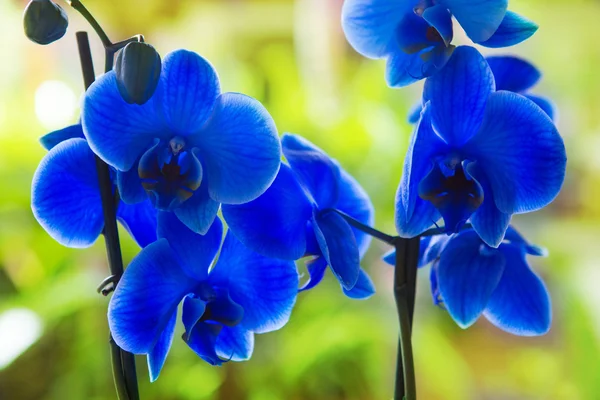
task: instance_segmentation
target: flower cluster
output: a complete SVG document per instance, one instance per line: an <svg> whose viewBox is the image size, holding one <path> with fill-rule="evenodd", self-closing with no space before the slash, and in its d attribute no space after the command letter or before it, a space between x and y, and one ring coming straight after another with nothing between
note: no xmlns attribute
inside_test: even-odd
<svg viewBox="0 0 600 400"><path fill-rule="evenodd" d="M32 211L43 228L61 244L71 247L90 247L104 230L107 216L96 167L109 165L110 187L116 206L116 217L142 248L120 279L109 306L108 319L113 338L123 350L147 356L151 380L157 379L171 346L179 312L184 329L183 340L200 358L213 365L250 359L256 334L277 330L287 323L298 293L316 287L330 268L348 298L365 299L376 293L373 283L361 265L373 232L374 208L364 189L339 163L307 140L289 133L279 138L273 118L257 100L238 93L221 93L219 78L210 63L196 53L180 49L161 59L152 46L132 41L118 54L116 71L107 72L89 87L84 97L81 123L44 136L41 143L49 150L36 171L32 186ZM537 30L536 24L508 10L507 0L345 0L342 22L348 41L360 53L371 58L387 58L387 84L397 88L427 77L421 100L408 117L415 124L395 202L397 231L402 238L419 237L443 219L444 229L421 239L420 266L431 264L431 287L435 304L444 304L452 318L465 329L482 315L502 329L517 335L539 335L548 331L551 319L549 294L524 257L544 252L528 243L510 224L513 215L538 210L553 201L563 184L566 165L566 149L553 121L555 112L550 100L529 93L542 74L526 60L508 56L483 57L474 47L452 45L454 16L473 42L489 47L511 46L525 40ZM46 43L63 35L67 25L61 19L48 29L30 35ZM295 261L304 259L310 276L301 286ZM47 8L56 17L57 9ZM396 260L393 253L385 261Z"/></svg>
<svg viewBox="0 0 600 400"><path fill-rule="evenodd" d="M164 363L173 338L179 304L183 302L181 318L185 328L183 339L196 354L211 365L218 365L229 360L240 361L249 359L252 353L255 333L264 333L281 328L288 320L296 298L298 277L294 263L283 260L270 259L248 250L231 233L227 234L221 246L223 230L220 220L216 219L204 236L192 232L171 213L160 211L159 218L158 240L143 249L130 264L111 300L108 314L111 331L115 340L122 348L137 354L147 354L151 380L156 380ZM220 247L220 254L213 268L208 271Z"/></svg>
<svg viewBox="0 0 600 400"><path fill-rule="evenodd" d="M359 266L360 260L365 254L370 242L370 236L350 226L342 215L347 215L364 224L374 224L374 210L368 196L353 178L321 150L298 136L286 134L282 138L283 153L289 165L283 164L275 181L267 191L257 199L242 205L223 205L223 215L233 233L249 248L271 257L294 260L307 256L312 257L308 265L310 280L303 286L303 290L310 289L320 282L328 265L339 281L346 295L355 298L367 298L375 292L369 276Z"/></svg>
<svg viewBox="0 0 600 400"><path fill-rule="evenodd" d="M322 280L328 264L339 280L346 296L365 299L374 293L373 283L359 264L370 242L370 237L350 226L343 216L348 216L366 224L373 224L373 207L366 193L352 177L322 151L298 135L283 135L281 142L269 113L255 100L237 93L219 94L218 76L208 62L194 53L182 50L166 55L154 94L142 105L127 103L121 96L116 75L111 71L97 80L86 93L81 123L43 136L42 143L49 151L37 169L32 186L32 209L40 224L61 244L71 247L91 246L103 230L104 222L96 164L98 157L109 164L113 192L118 198L117 217L143 249L126 268L109 306L109 324L116 344L129 352L147 355L151 380L157 379L172 342L179 305L182 309L181 320L185 328L184 342L205 361L215 366L227 361L246 361L252 354L255 333L264 333L281 328L289 318L298 292L314 287ZM306 257L311 279L299 288L299 276L294 261ZM217 216L220 206L229 228L223 241L223 224ZM288 163L281 163L282 150Z"/></svg>
<svg viewBox="0 0 600 400"><path fill-rule="evenodd" d="M456 47L451 44L453 37L452 15L453 15L473 42L491 48L511 46L520 43L534 34L538 28L536 24L522 16L507 10L509 0L485 0L476 2L461 0L346 0L344 4L342 23L348 41L361 54L370 58L383 58L387 59L386 82L393 87L402 87L433 75L444 67L450 58Z"/></svg>
<svg viewBox="0 0 600 400"><path fill-rule="evenodd" d="M421 240L420 265L432 263L431 281L435 304L443 303L454 320L462 327L469 327L483 312L492 323L509 332L520 335L544 334L550 327L549 297L542 283L525 263L525 254L540 255L539 249L529 245L510 225L512 215L539 210L549 204L558 194L565 177L566 155L564 144L553 122L555 115L554 107L548 99L528 93L541 77L539 70L525 60L511 56L492 56L485 58L473 47L452 45L453 29L451 18L455 18L472 41L485 47L507 47L521 42L534 34L538 26L508 9L508 0L486 0L475 2L456 0L345 0L342 22L347 39L358 52L369 58L385 58L387 62L386 79L389 86L401 87L427 77L422 98L409 114L409 122L415 124L396 197L396 226L401 237L419 236L443 218L445 231L450 237L426 237ZM393 264L396 256L393 251L385 260Z"/></svg>

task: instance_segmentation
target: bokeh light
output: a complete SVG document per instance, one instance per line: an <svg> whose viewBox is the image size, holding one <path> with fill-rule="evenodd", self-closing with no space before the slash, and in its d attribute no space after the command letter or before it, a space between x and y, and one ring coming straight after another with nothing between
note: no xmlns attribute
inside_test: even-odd
<svg viewBox="0 0 600 400"><path fill-rule="evenodd" d="M72 89L63 82L50 80L42 83L35 91L35 114L43 127L50 129L57 129L63 127L70 122L75 114L77 103L77 99Z"/></svg>

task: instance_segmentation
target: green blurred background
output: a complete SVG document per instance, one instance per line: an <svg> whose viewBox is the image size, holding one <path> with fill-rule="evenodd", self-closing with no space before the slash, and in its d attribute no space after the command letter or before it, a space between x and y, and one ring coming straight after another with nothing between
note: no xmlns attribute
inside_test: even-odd
<svg viewBox="0 0 600 400"><path fill-rule="evenodd" d="M553 327L546 337L520 338L503 333L483 320L464 332L454 324L445 311L432 305L428 288L428 271L420 271L414 337L418 390L421 399L600 399L600 269L598 260L600 209L600 72L600 2L596 0L511 0L511 8L538 22L541 29L525 44L495 52L525 55L545 72L535 92L552 97L559 108L559 128L565 139L569 156L567 179L560 197L544 211L515 218L515 223L531 241L549 248L550 258L531 260L536 271L545 279L553 299ZM199 52L217 67L224 90L243 92L261 100L272 114L281 132L301 133L341 162L364 186L376 206L376 227L393 233L393 202L411 129L404 116L420 95L421 84L397 91L387 88L383 79L384 63L362 58L347 45L339 24L342 0L92 0L85 2L115 41L141 32L163 54L181 47ZM63 4L71 19L66 38L45 48L28 42L22 33L21 16L25 0L1 0L0 5L0 347L0 399L115 399L107 341L106 298L95 294L96 285L108 274L102 240L89 250L72 250L59 246L38 226L30 210L30 181L44 150L37 142L41 134L77 121L82 85L74 33L87 27L80 16ZM258 337L252 361L216 368L203 363L181 340L176 340L158 382L149 384L144 358L137 360L142 400L159 399L384 399L392 397L397 325L391 289L392 270L379 260L387 247L375 241L363 263L376 283L378 294L365 302L346 299L331 274L317 289L300 296L289 324L283 330ZM126 262L140 249L122 232ZM92 36L97 73L103 64L100 43ZM455 43L467 43L462 31L456 35Z"/></svg>

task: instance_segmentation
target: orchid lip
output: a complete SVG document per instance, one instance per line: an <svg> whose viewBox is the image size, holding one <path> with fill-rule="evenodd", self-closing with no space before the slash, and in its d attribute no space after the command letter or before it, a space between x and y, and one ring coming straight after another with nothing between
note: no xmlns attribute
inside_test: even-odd
<svg viewBox="0 0 600 400"><path fill-rule="evenodd" d="M185 140L179 136L175 136L167 143L158 141L155 145L144 153L140 160L138 171L142 185L149 195L152 202L158 209L172 211L193 196L194 192L199 188L202 181L202 165L194 153L193 149L187 149Z"/></svg>
<svg viewBox="0 0 600 400"><path fill-rule="evenodd" d="M435 161L430 171L421 181L419 185L419 196L424 200L428 201L438 209L444 220L447 234L458 232L468 219L483 203L484 194L481 186L468 172L467 167L470 162L455 154L450 155Z"/></svg>

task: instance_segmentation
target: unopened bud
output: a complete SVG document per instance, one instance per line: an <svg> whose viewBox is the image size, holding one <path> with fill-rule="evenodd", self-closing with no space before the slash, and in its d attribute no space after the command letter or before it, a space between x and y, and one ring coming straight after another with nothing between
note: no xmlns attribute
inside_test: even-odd
<svg viewBox="0 0 600 400"><path fill-rule="evenodd" d="M58 5L49 0L31 0L25 9L23 18L25 34L31 40L36 43L43 45L49 44L61 38L66 32L68 25L68 18L66 12Z"/></svg>
<svg viewBox="0 0 600 400"><path fill-rule="evenodd" d="M161 58L157 51L149 44L140 42L131 42L124 47L119 53L116 60L115 70L119 92L124 100L130 104L137 104L141 105L147 102L152 96L158 84L161 71Z"/></svg>

